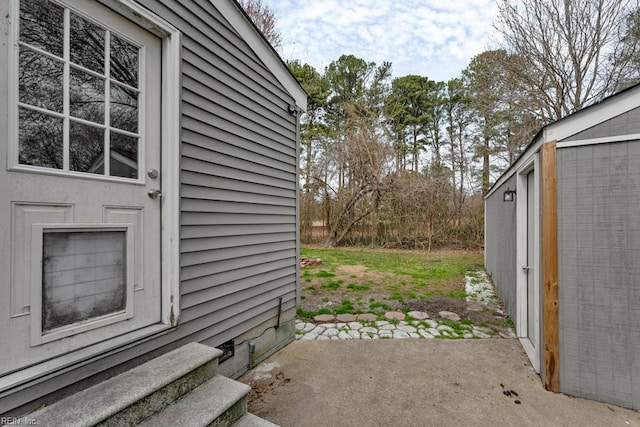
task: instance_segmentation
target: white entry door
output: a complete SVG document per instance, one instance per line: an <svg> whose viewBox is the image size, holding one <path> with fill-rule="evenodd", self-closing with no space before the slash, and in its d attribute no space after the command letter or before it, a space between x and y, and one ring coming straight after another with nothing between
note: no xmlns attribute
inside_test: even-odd
<svg viewBox="0 0 640 427"><path fill-rule="evenodd" d="M8 61L9 88L8 140L0 139L0 156L7 161L0 170L0 265L4 274L0 288L6 299L2 304L0 375L154 324L161 321L161 132L161 39L93 0L12 0L15 24L11 28L15 42Z"/></svg>

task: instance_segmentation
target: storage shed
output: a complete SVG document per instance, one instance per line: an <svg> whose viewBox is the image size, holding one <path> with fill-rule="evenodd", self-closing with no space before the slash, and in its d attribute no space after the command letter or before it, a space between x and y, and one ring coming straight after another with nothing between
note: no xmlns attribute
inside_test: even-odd
<svg viewBox="0 0 640 427"><path fill-rule="evenodd" d="M293 339L299 272L298 202L298 114L306 108L306 94L273 49L234 0L12 0L0 2L0 272L0 414L19 414L123 371L187 343L198 342L224 350L219 371L233 378Z"/></svg>
<svg viewBox="0 0 640 427"><path fill-rule="evenodd" d="M526 353L548 389L640 410L640 268L640 86L634 86L543 128L515 163L497 181L485 198L485 265L504 301Z"/></svg>

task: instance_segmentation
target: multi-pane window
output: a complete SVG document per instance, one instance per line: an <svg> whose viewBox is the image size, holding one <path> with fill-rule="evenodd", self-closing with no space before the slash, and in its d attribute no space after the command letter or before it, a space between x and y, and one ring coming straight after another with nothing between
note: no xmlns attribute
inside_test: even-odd
<svg viewBox="0 0 640 427"><path fill-rule="evenodd" d="M19 29L18 146L18 164L106 176L138 179L141 153L140 114L141 85L140 78L140 48L117 34L50 0L21 0Z"/></svg>

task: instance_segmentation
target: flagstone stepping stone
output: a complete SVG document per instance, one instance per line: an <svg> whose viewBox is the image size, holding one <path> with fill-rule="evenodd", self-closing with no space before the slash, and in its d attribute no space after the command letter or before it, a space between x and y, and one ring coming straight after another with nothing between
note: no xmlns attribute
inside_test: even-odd
<svg viewBox="0 0 640 427"><path fill-rule="evenodd" d="M319 324L320 323L327 323L334 322L335 318L334 315L324 314L320 314L322 315L318 315L314 316L314 322Z"/></svg>
<svg viewBox="0 0 640 427"><path fill-rule="evenodd" d="M348 333L344 331L340 331L338 335L339 338L343 340L350 340L354 338Z"/></svg>
<svg viewBox="0 0 640 427"><path fill-rule="evenodd" d="M422 321L431 328L438 328L436 327L440 324L439 323L435 321L430 319L427 319Z"/></svg>
<svg viewBox="0 0 640 427"><path fill-rule="evenodd" d="M352 338L356 339L360 339L361 337L361 335L359 331L353 330L351 330L347 332Z"/></svg>
<svg viewBox="0 0 640 427"><path fill-rule="evenodd" d="M419 329L418 332L422 337L427 338L434 338L434 336L430 333L427 331L423 329Z"/></svg>
<svg viewBox="0 0 640 427"><path fill-rule="evenodd" d="M459 315L453 312L447 311L441 311L438 313L440 317L453 321L458 321L461 319Z"/></svg>
<svg viewBox="0 0 640 427"><path fill-rule="evenodd" d="M417 332L417 328L409 325L400 325L396 328L399 330L408 333L413 333Z"/></svg>
<svg viewBox="0 0 640 427"><path fill-rule="evenodd" d="M344 323L354 322L357 320L357 316L352 314L340 314L336 316L336 320L339 322Z"/></svg>
<svg viewBox="0 0 640 427"><path fill-rule="evenodd" d="M437 330L441 332L445 331L450 332L454 332L454 329L451 327L447 325L439 325L437 328Z"/></svg>
<svg viewBox="0 0 640 427"><path fill-rule="evenodd" d="M320 335L327 329L322 326L316 326L316 327L309 332L309 333L313 334Z"/></svg>
<svg viewBox="0 0 640 427"><path fill-rule="evenodd" d="M357 321L375 322L377 320L377 316L369 313L364 313L366 314L361 314L357 315Z"/></svg>
<svg viewBox="0 0 640 427"><path fill-rule="evenodd" d="M337 329L332 328L328 329L322 334L326 336L333 337L339 335L340 330L339 332Z"/></svg>
<svg viewBox="0 0 640 427"><path fill-rule="evenodd" d="M384 315L385 318L391 320L403 320L405 319L405 315L404 313L392 311L393 312L386 312Z"/></svg>
<svg viewBox="0 0 640 427"><path fill-rule="evenodd" d="M440 335L440 331L438 329L434 328L430 328L426 331L430 334L434 336L438 336Z"/></svg>
<svg viewBox="0 0 640 427"><path fill-rule="evenodd" d="M407 332L399 331L401 330L397 330L393 331L393 338L396 339L403 339L410 338L409 334Z"/></svg>
<svg viewBox="0 0 640 427"><path fill-rule="evenodd" d="M305 333L307 333L314 329L316 326L315 324L311 323L304 323L303 326L302 331Z"/></svg>
<svg viewBox="0 0 640 427"><path fill-rule="evenodd" d="M414 319L419 320L429 319L429 315L426 312L418 311L411 311L406 314Z"/></svg>

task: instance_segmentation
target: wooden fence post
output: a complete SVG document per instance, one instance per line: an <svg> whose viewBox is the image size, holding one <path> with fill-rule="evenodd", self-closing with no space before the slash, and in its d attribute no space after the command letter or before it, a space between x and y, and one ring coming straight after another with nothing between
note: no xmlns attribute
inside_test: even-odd
<svg viewBox="0 0 640 427"><path fill-rule="evenodd" d="M540 149L541 168L542 172L541 183L541 252L542 292L544 368L542 373L544 387L549 391L560 392L559 373L559 326L558 283L558 247L557 224L557 185L556 162L556 142L554 141L542 145Z"/></svg>

